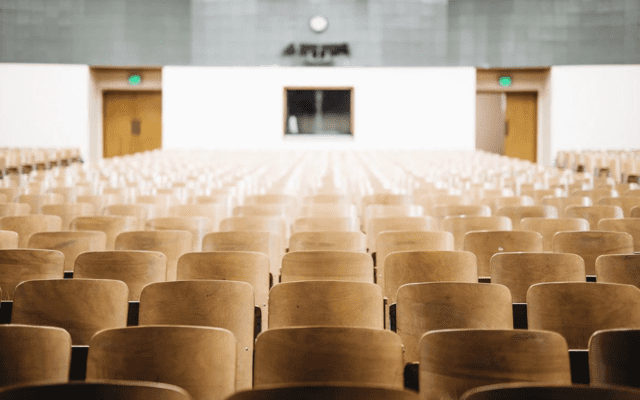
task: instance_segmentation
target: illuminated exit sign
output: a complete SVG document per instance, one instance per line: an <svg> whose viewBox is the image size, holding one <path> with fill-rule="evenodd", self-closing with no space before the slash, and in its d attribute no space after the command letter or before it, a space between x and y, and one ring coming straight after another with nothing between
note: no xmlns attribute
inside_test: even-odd
<svg viewBox="0 0 640 400"><path fill-rule="evenodd" d="M140 84L142 79L141 80L141 75L137 74L133 74L128 77L128 83L133 86L136 86Z"/></svg>
<svg viewBox="0 0 640 400"><path fill-rule="evenodd" d="M509 76L500 76L499 78L499 82L500 86L504 87L508 87L512 85L512 78Z"/></svg>

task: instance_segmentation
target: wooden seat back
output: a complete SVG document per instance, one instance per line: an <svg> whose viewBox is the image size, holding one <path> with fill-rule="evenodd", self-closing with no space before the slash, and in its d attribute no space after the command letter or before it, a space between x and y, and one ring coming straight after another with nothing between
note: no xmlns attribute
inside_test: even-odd
<svg viewBox="0 0 640 400"><path fill-rule="evenodd" d="M2 300L12 300L16 286L22 282L30 280L43 279L62 279L64 274L64 256L61 252L53 250L23 249L6 249L0 251L0 285Z"/></svg>
<svg viewBox="0 0 640 400"><path fill-rule="evenodd" d="M543 246L542 237L538 232L528 231L508 231L487 230L485 231L471 231L464 235L464 251L468 251L476 255L478 268L478 273L479 277L489 277L491 273L490 260L493 255L504 252L543 252Z"/></svg>
<svg viewBox="0 0 640 400"><path fill-rule="evenodd" d="M388 330L346 327L296 327L266 330L258 336L255 346L254 379L254 388L259 389L274 385L313 384L364 385L375 385L379 387L403 389L403 371L404 367L401 340L397 334Z"/></svg>
<svg viewBox="0 0 640 400"><path fill-rule="evenodd" d="M580 218L552 218L528 217L522 219L520 226L522 230L534 231L540 233L543 239L543 250L546 252L553 252L553 245L552 240L555 233L562 231L589 231L589 224L587 220Z"/></svg>
<svg viewBox="0 0 640 400"><path fill-rule="evenodd" d="M132 381L101 380L100 382L90 382L76 381L65 383L42 383L8 388L0 391L0 400L20 399L25 400L36 400L44 398L79 398L101 400L115 399L122 400L192 400L191 396L183 389L177 386L152 382Z"/></svg>
<svg viewBox="0 0 640 400"><path fill-rule="evenodd" d="M0 387L21 384L33 383L41 381L54 382L67 382L69 378L69 371L71 359L71 338L68 332L61 328L38 326L32 326L12 324L13 325L0 325L0 360Z"/></svg>
<svg viewBox="0 0 640 400"><path fill-rule="evenodd" d="M464 237L467 232L482 230L492 230L496 231L501 230L512 230L511 220L505 216L490 216L486 217L482 216L474 216L472 217L447 217L443 222L444 230L452 233L454 240L454 250L460 251L464 250Z"/></svg>
<svg viewBox="0 0 640 400"><path fill-rule="evenodd" d="M38 232L31 235L27 247L34 249L44 249L60 251L64 256L65 263L64 272L73 272L76 259L81 253L95 251L105 251L106 247L106 236L104 232L96 231L62 231L58 232Z"/></svg>
<svg viewBox="0 0 640 400"><path fill-rule="evenodd" d="M562 336L553 332L528 330L503 330L457 329L433 331L426 333L420 341L420 378L421 398L429 400L442 399L457 399L465 392L473 388L486 385L509 382L541 382L567 385L571 385L571 375L567 343Z"/></svg>
<svg viewBox="0 0 640 400"><path fill-rule="evenodd" d="M597 331L591 336L588 344L589 356L589 367L590 383L594 385L607 385L630 386L640 389L640 329L609 329Z"/></svg>
<svg viewBox="0 0 640 400"><path fill-rule="evenodd" d="M106 237L106 243L105 250L114 250L116 237L121 233L129 231L136 231L138 224L136 218L127 216L94 216L90 217L78 217L71 221L70 225L71 231L100 231L105 233Z"/></svg>
<svg viewBox="0 0 640 400"><path fill-rule="evenodd" d="M369 230L367 233L367 247L370 254L376 252L376 241L378 233L385 231L428 231L437 229L436 223L432 217L408 216L410 217L394 217L372 218L369 225Z"/></svg>
<svg viewBox="0 0 640 400"><path fill-rule="evenodd" d="M289 251L347 251L366 252L366 236L361 232L348 232L327 231L323 232L296 232L291 235L289 246Z"/></svg>
<svg viewBox="0 0 640 400"><path fill-rule="evenodd" d="M202 241L206 233L209 222L206 217L165 217L163 218L155 218L146 222L145 227L148 230L182 230L190 232L192 235L192 251L197 252L202 250Z"/></svg>
<svg viewBox="0 0 640 400"><path fill-rule="evenodd" d="M586 282L586 277L583 258L575 254L563 253L517 252L519 253L497 253L490 259L491 271L491 282L503 285L509 288L514 303L526 303L527 290L534 284L550 282Z"/></svg>
<svg viewBox="0 0 640 400"><path fill-rule="evenodd" d="M507 206L499 208L494 215L509 217L512 223L512 230L519 230L523 229L521 226L521 222L523 218L558 218L558 210L552 206L530 205L525 205L521 206Z"/></svg>
<svg viewBox="0 0 640 400"><path fill-rule="evenodd" d="M469 328L486 329L513 329L512 302L510 292L505 286L493 284L458 282L435 282L433 283L418 283L403 285L397 290L397 333L401 337L405 350L405 362L420 362L419 346L420 340L425 333L433 330L446 329L465 329Z"/></svg>
<svg viewBox="0 0 640 400"><path fill-rule="evenodd" d="M62 231L68 231L70 228L70 224L73 219L84 216L92 216L96 215L94 206L89 203L64 203L60 204L42 205L42 214L53 215L60 216L61 220Z"/></svg>
<svg viewBox="0 0 640 400"><path fill-rule="evenodd" d="M66 329L70 334L74 345L86 345L94 334L103 329L125 327L127 322L128 306L128 288L122 281L108 280L78 279L53 279L51 280L35 280L23 282L16 287L11 318L12 323L20 324L54 326Z"/></svg>
<svg viewBox="0 0 640 400"><path fill-rule="evenodd" d="M282 260L282 271L281 282L287 282L313 280L340 280L373 283L373 260L370 255L360 252L332 251L297 251L287 253Z"/></svg>
<svg viewBox="0 0 640 400"><path fill-rule="evenodd" d="M189 325L215 327L227 329L234 334L236 341L237 370L236 377L236 389L250 389L252 385L252 370L254 331L254 308L255 302L253 288L246 282L228 281L198 280L193 281L164 282L149 284L144 288L140 297L139 325Z"/></svg>
<svg viewBox="0 0 640 400"><path fill-rule="evenodd" d="M384 294L390 304L395 303L397 291L401 286L412 283L453 281L474 283L478 283L478 273L476 256L472 253L463 251L402 251L390 253L385 259L385 280Z"/></svg>
<svg viewBox="0 0 640 400"><path fill-rule="evenodd" d="M605 218L600 220L597 226L598 230L612 231L629 233L633 239L635 252L640 252L640 218L623 218L619 219L615 218Z"/></svg>
<svg viewBox="0 0 640 400"><path fill-rule="evenodd" d="M106 379L151 381L176 385L184 389L196 400L223 400L235 392L236 359L236 341L233 334L226 329L195 326L140 326L124 328L104 330L95 335L90 342L87 364L87 381Z"/></svg>
<svg viewBox="0 0 640 400"><path fill-rule="evenodd" d="M13 231L18 233L19 238L18 243L18 248L27 248L29 239L32 234L38 232L52 232L61 230L61 218L53 215L28 215L26 216L4 217L0 218L0 229Z"/></svg>
<svg viewBox="0 0 640 400"><path fill-rule="evenodd" d="M449 251L454 250L454 237L450 232L442 231L386 231L378 234L376 241L376 282L385 290L384 284L385 272L384 266L386 257L392 252L405 251Z"/></svg>
<svg viewBox="0 0 640 400"><path fill-rule="evenodd" d="M607 205L596 205L592 206L573 206L567 207L565 215L569 218L581 218L585 219L589 222L590 230L598 230L598 224L600 220L607 218L623 218L623 212L621 208L617 206Z"/></svg>
<svg viewBox="0 0 640 400"><path fill-rule="evenodd" d="M166 280L166 270L167 258L162 252L152 251L120 250L116 251L109 251L87 252L80 254L75 260L74 279L106 279L123 281L128 287L128 301L139 301L142 289L148 284L156 282L162 282Z"/></svg>
<svg viewBox="0 0 640 400"><path fill-rule="evenodd" d="M140 231L124 232L118 235L115 242L115 250L138 250L157 251L163 253L167 258L166 281L173 281L176 279L177 267L177 263L180 256L191 251L193 243L192 235L190 232L182 230L163 230L161 231Z"/></svg>
<svg viewBox="0 0 640 400"><path fill-rule="evenodd" d="M383 300L381 288L373 283L338 281L298 281L278 284L271 289L269 296L269 329L302 326L342 326L384 329L383 310Z"/></svg>
<svg viewBox="0 0 640 400"><path fill-rule="evenodd" d="M559 253L573 253L582 257L585 262L585 270L587 275L595 275L595 261L598 256L608 254L633 254L634 250L633 239L631 235L625 232L597 231L586 231L584 232L559 232L554 235L553 240L553 251Z"/></svg>
<svg viewBox="0 0 640 400"><path fill-rule="evenodd" d="M557 332L563 335L571 349L587 349L590 336L597 330L619 328L640 328L640 289L631 285L624 285L608 283L565 282L563 283L542 283L531 286L527 294L527 312L529 329L539 329Z"/></svg>

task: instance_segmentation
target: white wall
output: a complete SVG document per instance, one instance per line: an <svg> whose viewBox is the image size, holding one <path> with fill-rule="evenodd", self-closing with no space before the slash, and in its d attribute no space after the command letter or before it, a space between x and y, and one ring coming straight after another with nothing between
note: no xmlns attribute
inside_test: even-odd
<svg viewBox="0 0 640 400"><path fill-rule="evenodd" d="M88 112L89 94L89 68L85 65L0 64L0 147L79 147L85 160L89 154Z"/></svg>
<svg viewBox="0 0 640 400"><path fill-rule="evenodd" d="M551 68L551 149L554 159L557 150L580 149L623 149L640 148L640 65L630 65L628 66L560 66Z"/></svg>
<svg viewBox="0 0 640 400"><path fill-rule="evenodd" d="M232 68L200 67L163 67L163 148L170 148L417 148L440 149L475 149L475 68L284 68L280 67ZM283 138L283 88L288 86L350 86L354 87L354 134L352 140Z"/></svg>

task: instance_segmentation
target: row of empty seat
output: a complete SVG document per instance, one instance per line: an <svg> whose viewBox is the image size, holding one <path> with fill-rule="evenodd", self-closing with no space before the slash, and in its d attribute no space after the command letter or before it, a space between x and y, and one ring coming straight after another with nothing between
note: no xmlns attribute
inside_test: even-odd
<svg viewBox="0 0 640 400"><path fill-rule="evenodd" d="M640 290L634 277L639 263L633 242L640 232L633 207L640 204L636 186L589 173L555 169L481 153L359 152L210 153L202 152L152 152L131 157L117 158L92 166L75 164L30 171L24 178L2 181L5 203L0 204L0 263L1 315L8 307L10 338L44 325L64 328L71 339L61 348L85 346L86 379L147 380L178 384L195 398L226 398L238 390L255 394L272 385L326 384L374 386L399 391L405 387L418 388L421 399L458 398L469 389L490 383L528 381L567 385L575 381L575 349L598 358L589 370L592 382L615 382L596 374L612 363L589 344L603 330L618 328L631 335L639 327ZM59 380L67 380L73 361L56 368ZM414 371L417 385L406 382ZM630 385L633 379L615 383Z"/></svg>

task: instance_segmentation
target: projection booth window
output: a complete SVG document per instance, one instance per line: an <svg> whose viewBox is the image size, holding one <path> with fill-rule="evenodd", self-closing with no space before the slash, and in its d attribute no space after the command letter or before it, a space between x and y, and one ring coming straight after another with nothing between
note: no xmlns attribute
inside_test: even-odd
<svg viewBox="0 0 640 400"><path fill-rule="evenodd" d="M353 135L353 117L352 113L353 93L353 88L285 88L284 94L286 107L285 112L284 131L286 135L299 135L303 134L324 135Z"/></svg>

